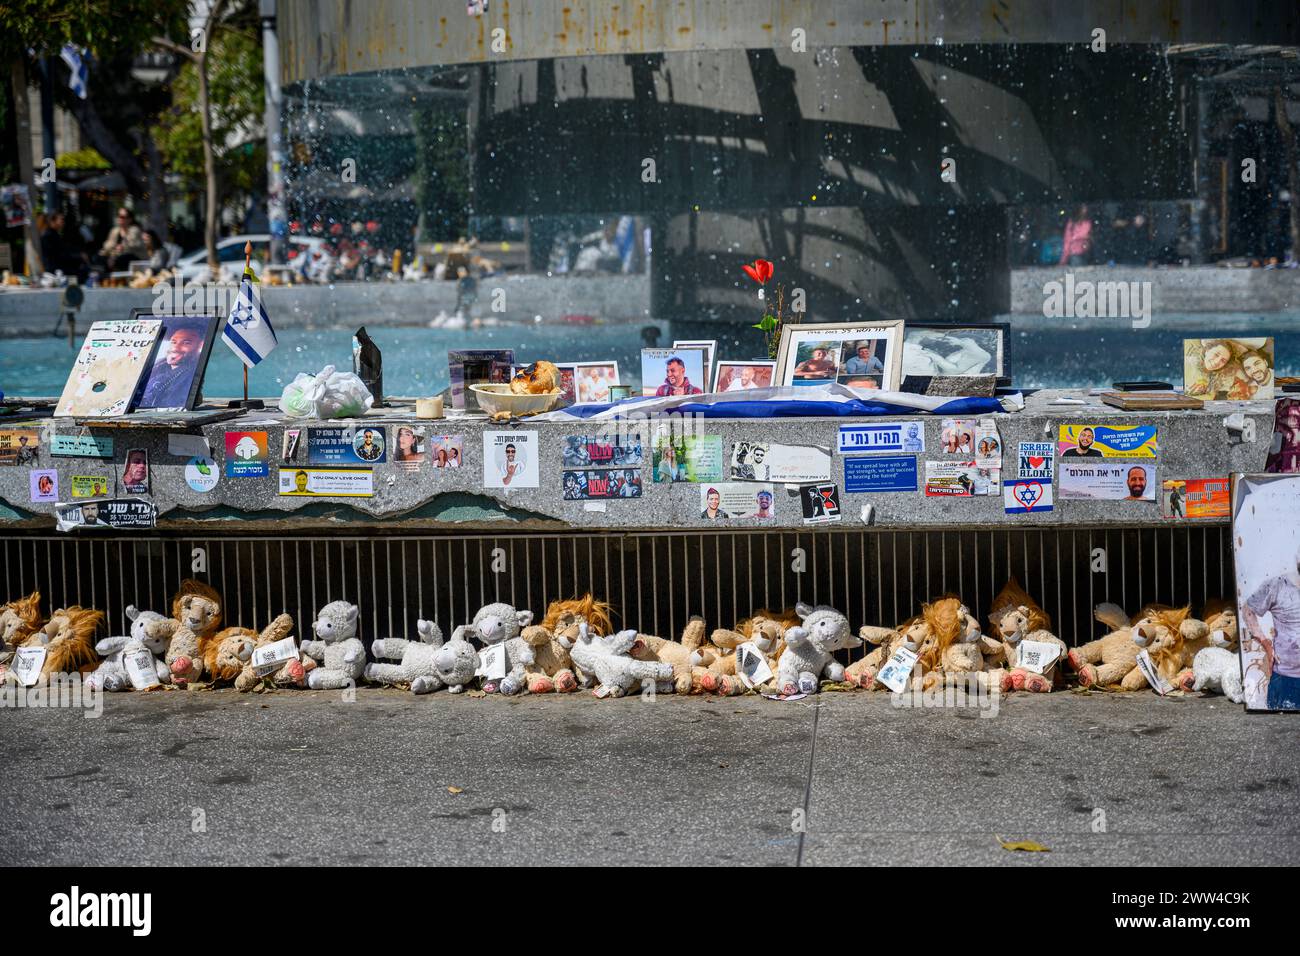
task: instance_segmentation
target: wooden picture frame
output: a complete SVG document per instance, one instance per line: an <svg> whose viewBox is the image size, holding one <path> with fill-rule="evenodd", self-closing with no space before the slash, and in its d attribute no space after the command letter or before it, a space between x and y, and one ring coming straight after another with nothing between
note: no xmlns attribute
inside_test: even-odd
<svg viewBox="0 0 1300 956"><path fill-rule="evenodd" d="M935 321L912 322L905 323L904 338L903 376L920 378L981 376L994 374L998 386L1009 386L1011 382L1011 367L1009 354L1010 336L1010 323L941 322ZM939 333L945 336L957 336L965 330L975 334L969 337L981 350L991 353L985 370L963 371L917 370L908 348L909 340L915 345L918 338L927 334ZM942 355L939 359L946 359L950 355Z"/></svg>
<svg viewBox="0 0 1300 956"><path fill-rule="evenodd" d="M897 391L901 385L904 320L883 320L846 323L790 324L782 325L773 384L784 386L823 385L838 382L855 388ZM866 348L867 356L862 357L860 344Z"/></svg>

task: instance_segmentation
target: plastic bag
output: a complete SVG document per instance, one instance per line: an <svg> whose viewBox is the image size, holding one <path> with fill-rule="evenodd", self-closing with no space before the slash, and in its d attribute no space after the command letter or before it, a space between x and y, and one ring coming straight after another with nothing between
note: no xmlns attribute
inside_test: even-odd
<svg viewBox="0 0 1300 956"><path fill-rule="evenodd" d="M326 419L357 417L365 414L373 405L373 397L360 378L353 373L336 371L334 366L328 365L315 377L301 372L284 388L279 407L289 417Z"/></svg>

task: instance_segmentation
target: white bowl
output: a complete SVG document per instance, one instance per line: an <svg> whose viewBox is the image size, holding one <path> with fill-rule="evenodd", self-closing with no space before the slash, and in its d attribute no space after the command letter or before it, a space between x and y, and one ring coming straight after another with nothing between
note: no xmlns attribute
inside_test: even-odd
<svg viewBox="0 0 1300 956"><path fill-rule="evenodd" d="M469 387L474 393L481 408L491 416L506 415L517 417L541 413L549 410L556 402L562 394L560 390L547 393L537 393L515 394L510 391L510 386L506 384L474 384Z"/></svg>

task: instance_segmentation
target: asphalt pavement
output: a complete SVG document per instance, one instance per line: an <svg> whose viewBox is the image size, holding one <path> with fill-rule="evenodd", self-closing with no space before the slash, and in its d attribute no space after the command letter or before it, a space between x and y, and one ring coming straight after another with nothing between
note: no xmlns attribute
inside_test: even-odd
<svg viewBox="0 0 1300 956"><path fill-rule="evenodd" d="M1300 855L1300 715L1251 715L1220 697L1064 692L1003 698L995 706L901 707L886 693L828 693L785 703L755 697L594 700L589 694L479 698L364 688L355 693L295 691L255 694L200 690L105 695L102 716L86 718L83 710L0 707L0 864L764 864L1201 865L1292 864ZM1012 852L1001 844L1031 840L1049 852Z"/></svg>

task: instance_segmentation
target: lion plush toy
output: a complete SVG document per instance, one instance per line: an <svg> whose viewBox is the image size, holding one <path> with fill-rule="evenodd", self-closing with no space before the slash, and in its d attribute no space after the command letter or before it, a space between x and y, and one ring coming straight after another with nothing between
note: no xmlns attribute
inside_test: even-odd
<svg viewBox="0 0 1300 956"><path fill-rule="evenodd" d="M1093 612L1097 620L1113 628L1111 632L1098 639L1070 650L1066 659L1077 674L1081 686L1117 686L1124 690L1139 690L1149 685L1137 663L1139 652L1145 647L1161 676L1172 682L1180 672L1185 636L1198 636L1203 625L1188 619L1189 608L1174 609L1160 604L1147 604L1134 618L1126 619L1123 610L1112 604L1101 604Z"/></svg>
<svg viewBox="0 0 1300 956"><path fill-rule="evenodd" d="M536 659L524 668L529 693L567 693L577 690L579 681L569 652L579 635L579 626L585 624L599 636L612 632L612 607L588 594L582 597L551 602L540 624L526 626L520 635L532 649Z"/></svg>
<svg viewBox="0 0 1300 956"><path fill-rule="evenodd" d="M758 692L774 692L779 659L785 650L784 634L787 629L798 626L800 619L794 608L779 612L763 609L756 611L753 616L739 623L735 630L716 629L710 637L711 644L726 656L707 668L717 677L718 692L725 696L743 693L749 689L736 673L735 651L741 644L750 642L756 645L762 653L773 676L770 680L752 689Z"/></svg>
<svg viewBox="0 0 1300 956"><path fill-rule="evenodd" d="M46 624L28 639L26 646L42 644L46 647L46 657L39 679L46 683L52 675L79 673L83 675L93 672L99 661L95 651L95 633L105 621L105 614L100 611L73 606L68 608L56 610Z"/></svg>
<svg viewBox="0 0 1300 956"><path fill-rule="evenodd" d="M0 663L7 662L12 656L14 648L24 644L47 623L40 613L40 591L35 591L25 597L0 606Z"/></svg>
<svg viewBox="0 0 1300 956"><path fill-rule="evenodd" d="M281 641L292 634L294 623L292 617L285 612L277 616L259 635L244 628L245 633L239 636L239 646L228 648L219 664L221 671L225 674L238 661L241 667L233 682L237 691L246 692L260 686L269 688L286 687L304 687L307 682L307 676L316 666L315 660L300 651L297 657L286 661L277 669L268 674L259 676L252 662L252 654L258 648Z"/></svg>
<svg viewBox="0 0 1300 956"><path fill-rule="evenodd" d="M1019 690L1034 692L1049 692L1063 675L1057 665L1064 661L1069 652L1067 645L1052 633L1050 618L1020 586L1013 575L992 602L989 618L993 639L1001 640L1006 668L1001 678L1000 688L1003 693ZM1043 667L1027 658L1021 660L1023 641L1052 645L1057 651L1057 656Z"/></svg>
<svg viewBox="0 0 1300 956"><path fill-rule="evenodd" d="M203 676L205 657L211 656L213 664L219 650L214 639L220 628L222 613L220 597L212 587L193 579L185 579L174 597L172 605L172 617L182 625L173 634L164 659L172 671L173 685L184 687Z"/></svg>
<svg viewBox="0 0 1300 956"><path fill-rule="evenodd" d="M923 613L902 623L895 629L867 626L860 628L859 635L862 639L877 646L863 658L846 668L845 679L863 689L889 689L875 680L879 672L900 648L905 648L919 656L908 681L913 690L928 689L939 681L939 635L960 627L961 619L956 614L961 608L960 602L953 598L953 619L949 621L947 615L948 605L937 606L939 602L923 605Z"/></svg>

